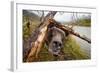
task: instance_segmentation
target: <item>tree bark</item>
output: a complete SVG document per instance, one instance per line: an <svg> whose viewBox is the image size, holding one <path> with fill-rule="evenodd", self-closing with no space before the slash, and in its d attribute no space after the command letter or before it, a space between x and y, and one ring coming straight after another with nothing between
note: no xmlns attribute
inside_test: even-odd
<svg viewBox="0 0 100 73"><path fill-rule="evenodd" d="M50 24L53 24L50 26L55 26L63 30L63 32L64 30L66 34L70 33L68 34L73 34L73 35L78 37L82 39L83 40L88 41L86 42L91 43L91 40L88 38L84 36L82 36L78 33L76 31L75 33L73 29L67 26L65 26L65 25L58 22L53 19L52 18Z"/></svg>
<svg viewBox="0 0 100 73"><path fill-rule="evenodd" d="M34 42L30 43L32 44L32 47L27 57L26 62L31 62L38 58L38 54L40 51L44 41L45 36L47 32L48 25L50 24L49 19L53 18L54 16L57 12L55 12L57 11L49 12L44 19L44 20L39 27L40 28L36 28L39 29L35 31L38 31L39 35L38 33L37 37Z"/></svg>

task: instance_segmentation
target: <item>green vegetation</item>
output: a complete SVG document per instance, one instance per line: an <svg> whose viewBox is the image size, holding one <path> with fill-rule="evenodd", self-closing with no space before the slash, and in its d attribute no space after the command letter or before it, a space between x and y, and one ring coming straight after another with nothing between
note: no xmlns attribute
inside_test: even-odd
<svg viewBox="0 0 100 73"><path fill-rule="evenodd" d="M67 57L67 60L80 60L83 59L81 60L86 59L90 59L90 57L88 57L88 55L83 51L82 51L80 46L76 43L75 39L70 36L72 35L68 36L68 37L65 41L64 47L63 50L65 54L65 57ZM55 57L51 55L48 51L48 49L46 45L44 43L44 46L42 48L40 54L39 52L39 57L38 61L52 61L56 58Z"/></svg>
<svg viewBox="0 0 100 73"><path fill-rule="evenodd" d="M39 19L40 19L38 15L37 17L37 15L26 10L23 10L23 37L24 39L28 39L29 37L38 25L40 24ZM27 24L28 22L30 24L28 29Z"/></svg>
<svg viewBox="0 0 100 73"><path fill-rule="evenodd" d="M70 34L65 41L63 50L65 54L65 56L66 56L68 60L77 60L86 59L90 59L90 57L83 51L82 50L78 43L76 41L73 37L72 38ZM53 56L52 56L50 52L48 52L48 46L47 48L46 44L44 44L39 54L39 56L38 60L35 61L52 61L56 58Z"/></svg>
<svg viewBox="0 0 100 73"><path fill-rule="evenodd" d="M67 25L66 24L79 26L91 27L91 19L89 18L79 18L81 19L77 19L74 23L73 21L63 23L63 24Z"/></svg>
<svg viewBox="0 0 100 73"><path fill-rule="evenodd" d="M81 48L74 38L70 35L69 34L68 39L66 39L64 46L64 52L67 54L65 55L69 55L67 56L73 59L88 59L89 58L85 52L84 51L83 52Z"/></svg>
<svg viewBox="0 0 100 73"><path fill-rule="evenodd" d="M79 26L88 26L86 27L91 26L91 19L89 18L82 18L78 20L77 20L76 24L79 24Z"/></svg>

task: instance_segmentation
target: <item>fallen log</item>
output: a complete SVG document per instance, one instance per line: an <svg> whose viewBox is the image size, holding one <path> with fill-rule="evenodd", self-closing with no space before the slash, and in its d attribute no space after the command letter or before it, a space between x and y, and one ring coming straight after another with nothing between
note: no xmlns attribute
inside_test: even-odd
<svg viewBox="0 0 100 73"><path fill-rule="evenodd" d="M91 40L85 36L81 36L80 34L76 32L71 28L67 26L65 26L65 25L58 22L53 19L51 19L49 20L51 25L49 26L55 26L63 30L63 32L64 30L67 35L68 33L78 37L82 39L83 40L88 41L86 42L91 43Z"/></svg>
<svg viewBox="0 0 100 73"><path fill-rule="evenodd" d="M38 25L40 26L35 30L39 33L38 34L34 36L37 36L33 42L31 43L32 45L32 47L27 57L26 62L31 62L38 58L38 54L40 51L44 41L45 35L47 34L47 30L48 26L50 23L49 19L53 18L54 16L57 12L55 11L51 12L49 12L44 19L44 21L40 24L42 25Z"/></svg>

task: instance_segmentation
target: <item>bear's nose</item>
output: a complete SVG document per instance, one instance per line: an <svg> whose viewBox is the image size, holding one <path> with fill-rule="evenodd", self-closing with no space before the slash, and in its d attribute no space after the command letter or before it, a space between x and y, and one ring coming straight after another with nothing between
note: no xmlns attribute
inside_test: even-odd
<svg viewBox="0 0 100 73"><path fill-rule="evenodd" d="M62 46L61 42L55 41L53 42L53 46L57 48L57 49L61 49L62 47Z"/></svg>

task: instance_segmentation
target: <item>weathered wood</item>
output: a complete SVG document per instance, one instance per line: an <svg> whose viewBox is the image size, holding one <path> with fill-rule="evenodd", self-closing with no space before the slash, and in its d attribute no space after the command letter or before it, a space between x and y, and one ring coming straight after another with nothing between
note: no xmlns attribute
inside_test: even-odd
<svg viewBox="0 0 100 73"><path fill-rule="evenodd" d="M58 12L55 11L53 12L49 12L46 17L45 17L43 22L42 23L39 27L37 31L40 33L37 35L37 37L34 42L30 43L32 44L32 47L27 57L27 58L26 62L30 62L34 61L34 59L38 58L38 53L39 53L44 41L45 36L47 31L48 26L50 23L49 19L54 17L54 15Z"/></svg>
<svg viewBox="0 0 100 73"><path fill-rule="evenodd" d="M61 27L60 28L70 33L71 34L72 34L88 42L89 43L91 43L91 40L88 38L84 36L81 36L79 33L75 32L74 31L74 30L66 26L61 25L63 26Z"/></svg>
<svg viewBox="0 0 100 73"><path fill-rule="evenodd" d="M58 22L53 19L50 19L50 24L53 24L50 26L55 26L61 29L66 32L67 35L69 33L74 35L88 42L89 43L91 43L91 40L88 38L84 36L82 36L78 33L76 31L75 33L73 29L67 26L65 26L65 25Z"/></svg>

